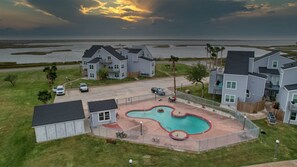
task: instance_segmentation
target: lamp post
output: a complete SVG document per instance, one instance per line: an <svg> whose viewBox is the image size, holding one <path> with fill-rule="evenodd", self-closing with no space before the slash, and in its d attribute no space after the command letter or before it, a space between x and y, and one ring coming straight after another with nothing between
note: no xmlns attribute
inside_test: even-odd
<svg viewBox="0 0 297 167"><path fill-rule="evenodd" d="M129 163L130 167L132 167L132 161L133 163L132 159L129 159Z"/></svg>
<svg viewBox="0 0 297 167"><path fill-rule="evenodd" d="M156 92L154 93L155 95L155 102L156 100Z"/></svg>
<svg viewBox="0 0 297 167"><path fill-rule="evenodd" d="M142 136L143 132L142 131L143 127L143 123L144 122L140 121L140 133Z"/></svg>
<svg viewBox="0 0 297 167"><path fill-rule="evenodd" d="M245 127L245 124L247 117L248 116L244 116L243 129L244 131Z"/></svg>
<svg viewBox="0 0 297 167"><path fill-rule="evenodd" d="M278 140L276 140L275 143L275 148L274 159L276 159L278 151L278 149L280 141Z"/></svg>

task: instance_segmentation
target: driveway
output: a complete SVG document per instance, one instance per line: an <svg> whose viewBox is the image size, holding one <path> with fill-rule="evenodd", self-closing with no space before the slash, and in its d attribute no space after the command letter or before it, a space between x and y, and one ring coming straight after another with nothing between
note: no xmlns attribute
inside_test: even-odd
<svg viewBox="0 0 297 167"><path fill-rule="evenodd" d="M160 87L166 89L164 90L168 90L168 87L173 87L173 79L171 76L170 78L166 78L149 80L144 80L127 83L107 86L90 87L89 92L85 93L81 93L78 89L70 89L66 90L66 94L63 96L57 96L56 95L54 103L61 102L77 100L83 100L85 106L87 101L93 101L114 98L118 98L118 99L122 98L142 95L149 94L151 93L150 89L152 88L150 87ZM176 83L177 87L180 87L182 83L183 86L192 84L188 80L183 77L177 77L176 79Z"/></svg>

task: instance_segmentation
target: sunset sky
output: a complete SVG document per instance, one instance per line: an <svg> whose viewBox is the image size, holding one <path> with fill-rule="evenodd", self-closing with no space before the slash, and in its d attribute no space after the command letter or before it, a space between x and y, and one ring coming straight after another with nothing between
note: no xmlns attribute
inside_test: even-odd
<svg viewBox="0 0 297 167"><path fill-rule="evenodd" d="M123 37L136 38L140 37L173 38L182 38L233 37L292 37L297 37L297 0L0 0L0 38L15 37L51 37L55 36L62 37Z"/></svg>

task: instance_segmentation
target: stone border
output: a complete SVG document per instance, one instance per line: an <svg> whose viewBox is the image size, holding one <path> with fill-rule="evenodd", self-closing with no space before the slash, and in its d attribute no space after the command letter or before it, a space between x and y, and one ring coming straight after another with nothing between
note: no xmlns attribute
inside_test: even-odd
<svg viewBox="0 0 297 167"><path fill-rule="evenodd" d="M180 130L173 130L175 131L171 131L169 134L169 136L173 139L178 141L182 141L188 139L189 135L189 134L184 131Z"/></svg>

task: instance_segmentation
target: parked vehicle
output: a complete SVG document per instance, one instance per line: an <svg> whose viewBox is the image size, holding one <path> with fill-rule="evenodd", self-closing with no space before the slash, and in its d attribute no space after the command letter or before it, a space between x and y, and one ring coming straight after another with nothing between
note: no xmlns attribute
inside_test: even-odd
<svg viewBox="0 0 297 167"><path fill-rule="evenodd" d="M80 83L79 90L82 92L88 92L89 91L88 87L86 83Z"/></svg>
<svg viewBox="0 0 297 167"><path fill-rule="evenodd" d="M65 95L65 89L63 85L58 85L60 86L57 86L56 90L56 94L57 96L61 95Z"/></svg>
<svg viewBox="0 0 297 167"><path fill-rule="evenodd" d="M160 96L165 96L165 92L162 88L152 87L151 90L151 92L156 94Z"/></svg>

